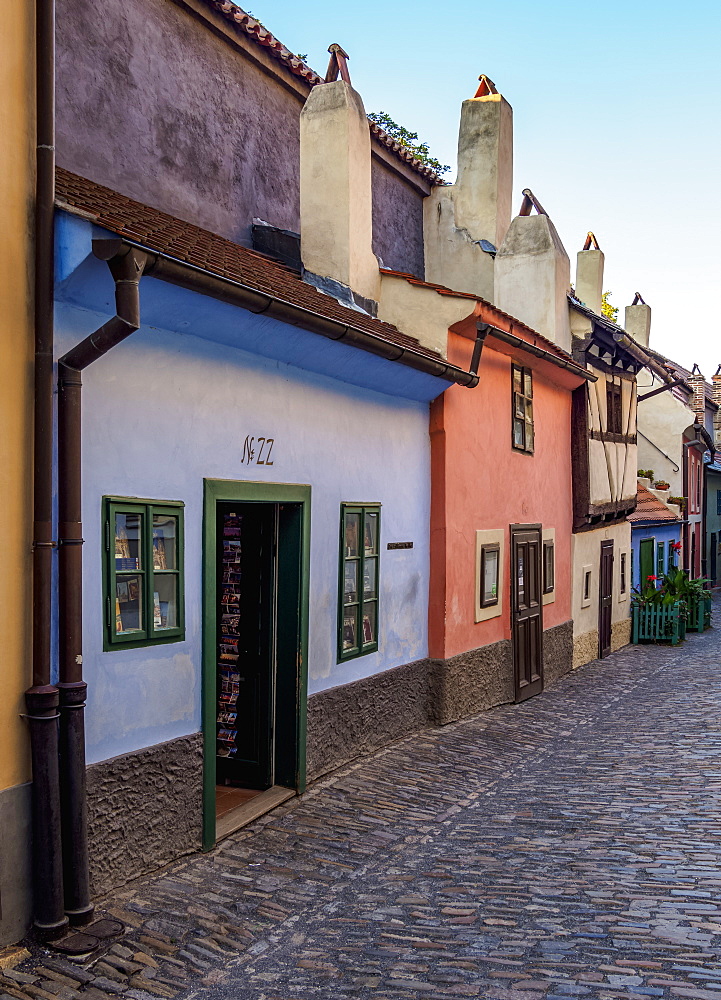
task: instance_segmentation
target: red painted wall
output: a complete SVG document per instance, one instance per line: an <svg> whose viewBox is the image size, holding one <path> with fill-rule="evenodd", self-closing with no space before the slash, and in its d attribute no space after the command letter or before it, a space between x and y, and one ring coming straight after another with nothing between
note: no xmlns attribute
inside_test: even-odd
<svg viewBox="0 0 721 1000"><path fill-rule="evenodd" d="M533 369L535 450L533 456L511 449L511 357L485 344L479 369L480 383L474 390L454 385L431 405L432 500L431 505L431 594L429 614L430 656L445 658L510 637L509 524L514 523L536 523L555 528L556 602L543 606L543 629L570 620L572 506L570 426L572 384L562 372L528 355L518 355L515 361ZM484 622L475 623L475 534L476 530L505 528L503 574L499 582L504 598L502 615ZM473 345L467 338L449 332L449 360L468 367Z"/></svg>

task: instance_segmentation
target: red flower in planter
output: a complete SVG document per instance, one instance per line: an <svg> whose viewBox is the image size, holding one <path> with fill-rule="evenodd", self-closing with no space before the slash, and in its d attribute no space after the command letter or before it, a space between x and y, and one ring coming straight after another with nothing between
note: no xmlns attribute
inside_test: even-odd
<svg viewBox="0 0 721 1000"><path fill-rule="evenodd" d="M654 582L658 580L658 577L655 575L648 575L647 577L647 581L651 581Z"/></svg>
<svg viewBox="0 0 721 1000"><path fill-rule="evenodd" d="M680 550L682 546L680 542L672 542L671 547L674 551L678 551Z"/></svg>

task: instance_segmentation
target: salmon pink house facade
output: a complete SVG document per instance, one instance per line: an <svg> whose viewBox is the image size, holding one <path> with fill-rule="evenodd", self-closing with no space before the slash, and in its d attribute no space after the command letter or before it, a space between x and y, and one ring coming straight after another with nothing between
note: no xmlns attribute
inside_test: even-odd
<svg viewBox="0 0 721 1000"><path fill-rule="evenodd" d="M429 650L454 680L442 689L457 700L443 705L441 715L449 719L504 702L519 701L536 694L572 667L571 540L573 525L570 446L572 393L590 378L568 355L529 328L487 304L479 301L473 315L449 332L448 355L457 365L471 363L476 335L482 338L478 387L464 394L451 388L431 404L431 590L429 620Z"/></svg>

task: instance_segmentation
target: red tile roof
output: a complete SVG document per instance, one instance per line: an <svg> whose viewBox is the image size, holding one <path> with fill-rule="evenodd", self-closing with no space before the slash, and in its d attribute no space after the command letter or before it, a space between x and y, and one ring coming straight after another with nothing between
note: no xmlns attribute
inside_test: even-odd
<svg viewBox="0 0 721 1000"><path fill-rule="evenodd" d="M254 17L246 12L231 0L203 0L208 6L219 13L237 29L258 45L266 49L270 55L295 76L307 83L310 88L326 80L314 71L277 39ZM445 183L442 177L431 168L414 157L407 147L395 140L379 126L369 121L370 132L373 137L432 185L441 185Z"/></svg>
<svg viewBox="0 0 721 1000"><path fill-rule="evenodd" d="M361 312L342 305L335 299L301 280L295 272L257 252L135 201L59 167L56 172L56 196L58 207L89 215L98 225L147 248L245 285L321 316L374 335L389 343L408 349L432 359L445 360L436 352L425 348L417 340L402 333L395 327Z"/></svg>
<svg viewBox="0 0 721 1000"><path fill-rule="evenodd" d="M637 505L635 511L628 515L629 522L644 521L669 522L678 522L679 518L661 501L652 494L642 483L637 482Z"/></svg>

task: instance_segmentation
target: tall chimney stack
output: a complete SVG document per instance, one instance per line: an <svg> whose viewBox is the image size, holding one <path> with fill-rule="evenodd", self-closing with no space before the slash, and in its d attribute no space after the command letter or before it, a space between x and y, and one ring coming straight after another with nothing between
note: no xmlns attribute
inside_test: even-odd
<svg viewBox="0 0 721 1000"><path fill-rule="evenodd" d="M721 363L717 368L712 380L713 387L712 394L714 402L718 404L719 408L714 417L714 442L717 450L721 451Z"/></svg>
<svg viewBox="0 0 721 1000"><path fill-rule="evenodd" d="M378 262L372 251L372 217L371 150L369 124L360 95L351 86L343 51L339 46L331 46L331 67L334 59L341 62L342 79L316 85L311 91L301 112L300 127L300 186L301 256L304 268L315 275L334 279L366 299L378 301L380 282Z"/></svg>
<svg viewBox="0 0 721 1000"><path fill-rule="evenodd" d="M589 231L583 250L577 253L576 283L575 292L576 297L597 314L601 314L605 257L593 233Z"/></svg>
<svg viewBox="0 0 721 1000"><path fill-rule="evenodd" d="M490 301L494 300L494 254L504 238L510 224L512 211L513 149L513 110L488 77L482 75L475 96L462 104L458 143L458 172L455 184L434 187L424 206L424 229L426 280L446 285L456 290L476 294Z"/></svg>
<svg viewBox="0 0 721 1000"><path fill-rule="evenodd" d="M642 347L649 347L651 320L651 308L644 301L640 293L636 292L633 303L625 308L625 316L624 327L627 333Z"/></svg>
<svg viewBox="0 0 721 1000"><path fill-rule="evenodd" d="M525 188L521 211L513 220L498 252L495 263L496 305L522 321L566 351L571 350L571 336L568 301L567 297L570 289L570 261L555 226L531 191ZM530 214L532 206L538 214Z"/></svg>
<svg viewBox="0 0 721 1000"><path fill-rule="evenodd" d="M696 416L696 422L703 425L705 421L705 380L697 364L694 364L690 375L688 381L693 391L691 404Z"/></svg>

